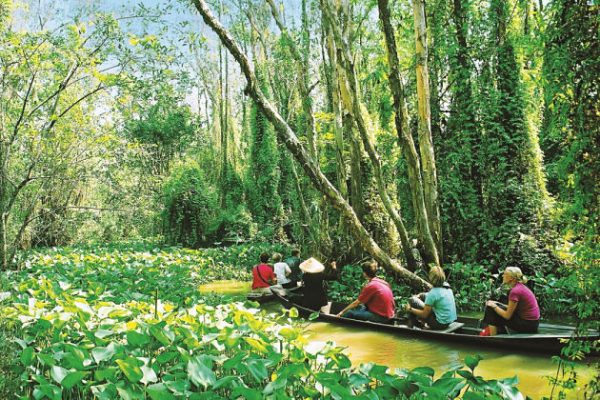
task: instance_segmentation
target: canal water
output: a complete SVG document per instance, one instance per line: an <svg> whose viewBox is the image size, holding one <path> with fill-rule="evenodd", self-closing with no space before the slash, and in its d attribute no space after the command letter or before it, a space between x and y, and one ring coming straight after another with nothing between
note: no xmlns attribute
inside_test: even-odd
<svg viewBox="0 0 600 400"><path fill-rule="evenodd" d="M321 322L308 323L305 333L310 342L309 346L318 346L332 340L337 345L347 348L346 353L354 365L371 362L389 367L410 369L422 366L429 366L435 369L437 376L452 367L462 365L464 358L469 355L479 354L483 358L476 370L476 374L486 379L508 378L517 375L519 379L518 389L524 394L534 399L549 397L552 390L548 377L556 375L557 365L548 356L531 353L501 351L458 344L426 340L383 332L366 331L360 328L344 326ZM236 281L219 281L200 287L203 293L218 293L235 295L244 294L249 290L250 284ZM578 386L567 394L567 399L584 399L583 386L594 377L595 368L584 361L577 366ZM270 303L262 306L271 312L280 312L281 306L275 303Z"/></svg>

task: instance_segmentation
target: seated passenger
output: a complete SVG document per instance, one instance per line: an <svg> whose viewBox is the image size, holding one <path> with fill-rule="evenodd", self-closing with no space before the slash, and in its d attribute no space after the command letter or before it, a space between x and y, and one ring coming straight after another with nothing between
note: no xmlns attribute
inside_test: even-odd
<svg viewBox="0 0 600 400"><path fill-rule="evenodd" d="M503 333L506 327L518 332L525 333L537 333L540 316L540 310L535 295L525 284L527 280L523 275L521 269L517 267L507 267L503 274L503 283L511 287L508 297L508 305L503 304L492 300L487 300L483 322L488 325L480 334L480 336L491 336L495 335L499 332Z"/></svg>
<svg viewBox="0 0 600 400"><path fill-rule="evenodd" d="M337 316L380 323L388 323L391 318L395 315L395 306L394 297L390 285L385 281L376 277L376 273L378 265L376 261L371 260L362 264L363 276L369 281L363 288L357 299L341 311Z"/></svg>
<svg viewBox="0 0 600 400"><path fill-rule="evenodd" d="M275 275L277 279L277 283L283 287L289 287L285 286L291 282L288 277L291 273L291 269L285 262L281 262L282 256L280 253L274 253L273 256L274 265L273 267Z"/></svg>
<svg viewBox="0 0 600 400"><path fill-rule="evenodd" d="M274 274L273 269L268 263L270 257L268 253L262 253L260 256L261 263L253 267L252 272L253 277L252 290L254 292L271 293L269 286L274 285L278 282Z"/></svg>
<svg viewBox="0 0 600 400"><path fill-rule="evenodd" d="M457 319L455 302L453 293L449 285L445 282L446 278L444 272L440 266L433 266L430 270L428 275L429 281L433 286L431 290L425 294L417 296L412 296L405 308L409 313L409 326L420 325L435 330L444 330L453 322ZM426 323L427 326L421 325Z"/></svg>
<svg viewBox="0 0 600 400"><path fill-rule="evenodd" d="M298 283L302 281L302 272L299 267L302 261L300 257L300 251L298 248L294 248L291 252L291 256L283 261L290 267L291 273L289 277L290 281L289 283L283 286L287 288L291 288L296 287Z"/></svg>
<svg viewBox="0 0 600 400"><path fill-rule="evenodd" d="M329 271L326 271L324 265L314 258L310 258L299 265L299 269L303 272L302 279L303 284L302 291L303 296L301 303L304 307L317 311L329 312L327 308L328 302L327 292L324 281L337 279L337 273L336 262L331 262L331 267Z"/></svg>

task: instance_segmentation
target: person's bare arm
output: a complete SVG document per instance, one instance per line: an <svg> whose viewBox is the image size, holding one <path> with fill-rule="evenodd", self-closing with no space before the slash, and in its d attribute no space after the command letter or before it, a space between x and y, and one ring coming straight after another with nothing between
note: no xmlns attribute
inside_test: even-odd
<svg viewBox="0 0 600 400"><path fill-rule="evenodd" d="M501 303L496 302L489 299L486 305L492 308L499 315L503 318L507 320L511 319L515 312L517 307L518 303L510 299L506 310L504 310L500 307Z"/></svg>
<svg viewBox="0 0 600 400"><path fill-rule="evenodd" d="M356 307L361 304L359 300L357 299L344 308L342 311L337 314L335 315L339 317L340 317L347 311Z"/></svg>
<svg viewBox="0 0 600 400"><path fill-rule="evenodd" d="M427 305L425 305L423 310L417 309L409 306L408 304L407 311L408 311L416 316L421 319L425 319L429 317L432 311L432 310L431 306Z"/></svg>

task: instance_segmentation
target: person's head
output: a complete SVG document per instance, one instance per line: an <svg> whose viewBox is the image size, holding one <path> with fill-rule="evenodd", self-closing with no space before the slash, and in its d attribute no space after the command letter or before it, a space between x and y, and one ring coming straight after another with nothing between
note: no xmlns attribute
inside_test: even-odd
<svg viewBox="0 0 600 400"><path fill-rule="evenodd" d="M436 265L433 265L430 269L428 273L428 278L430 283L435 287L442 287L446 279L445 273L441 267Z"/></svg>
<svg viewBox="0 0 600 400"><path fill-rule="evenodd" d="M512 266L506 268L503 273L503 283L508 284L514 285L517 283L526 283L528 279L524 277L521 269L517 267Z"/></svg>
<svg viewBox="0 0 600 400"><path fill-rule="evenodd" d="M362 263L361 267L363 272L367 278L371 279L375 277L376 275L378 265L376 261L374 260L370 260L363 263Z"/></svg>
<svg viewBox="0 0 600 400"><path fill-rule="evenodd" d="M298 248L294 248L293 250L292 248L291 255L295 257L299 257L300 253L300 250Z"/></svg>
<svg viewBox="0 0 600 400"><path fill-rule="evenodd" d="M260 261L263 263L267 263L269 261L270 257L270 255L268 253L264 252L260 254Z"/></svg>
<svg viewBox="0 0 600 400"><path fill-rule="evenodd" d="M273 257L273 261L276 262L277 262L281 261L282 257L283 256L279 253L275 252L272 257Z"/></svg>

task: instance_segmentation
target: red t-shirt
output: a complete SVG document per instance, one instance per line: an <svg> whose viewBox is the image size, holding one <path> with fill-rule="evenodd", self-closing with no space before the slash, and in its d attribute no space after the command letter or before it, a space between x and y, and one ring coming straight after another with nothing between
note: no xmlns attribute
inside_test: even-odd
<svg viewBox="0 0 600 400"><path fill-rule="evenodd" d="M271 285L269 282L273 282L275 278L274 274L273 269L270 265L266 264L259 264L254 266L252 271L253 277L252 289L265 288ZM260 272L260 276L259 274L258 270Z"/></svg>
<svg viewBox="0 0 600 400"><path fill-rule="evenodd" d="M528 287L521 283L518 283L510 290L508 298L517 303L516 313L521 318L525 320L539 320L540 316L540 310L534 294Z"/></svg>
<svg viewBox="0 0 600 400"><path fill-rule="evenodd" d="M389 285L383 280L379 278L373 278L362 290L358 298L358 300L368 308L368 310L386 318L392 318L395 313L395 303L392 291Z"/></svg>

